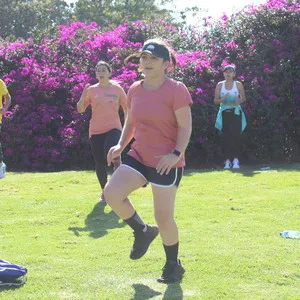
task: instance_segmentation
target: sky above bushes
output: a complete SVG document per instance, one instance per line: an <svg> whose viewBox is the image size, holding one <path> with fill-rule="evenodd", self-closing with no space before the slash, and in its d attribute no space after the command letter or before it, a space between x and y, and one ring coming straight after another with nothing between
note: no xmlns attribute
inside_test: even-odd
<svg viewBox="0 0 300 300"><path fill-rule="evenodd" d="M196 7L201 8L202 12L200 14L201 16L206 17L210 16L214 18L218 18L224 13L230 15L240 10L244 7L248 5L257 5L262 4L268 2L265 0L228 0L224 1L216 0L184 0L186 1L179 0L175 0L173 5L166 8L173 9L179 11L196 6ZM187 21L192 25L197 25L198 21L196 18L194 18L188 14Z"/></svg>
<svg viewBox="0 0 300 300"><path fill-rule="evenodd" d="M267 2L267 0L228 0L224 1L216 0L174 0L174 5L166 5L167 8L172 10L181 11L187 8L196 6L202 9L203 13L200 14L204 17L211 16L215 18L220 17L223 13L230 14L234 13L241 9L247 5L257 5L262 4ZM188 22L194 24L198 21L193 18L187 18ZM75 0L66 0L68 4L76 2Z"/></svg>

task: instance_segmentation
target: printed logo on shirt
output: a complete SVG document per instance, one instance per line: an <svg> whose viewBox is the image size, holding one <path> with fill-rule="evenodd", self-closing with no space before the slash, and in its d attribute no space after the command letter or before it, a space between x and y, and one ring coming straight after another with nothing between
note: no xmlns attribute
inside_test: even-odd
<svg viewBox="0 0 300 300"><path fill-rule="evenodd" d="M110 103L117 102L119 99L118 95L114 94L105 94L104 96L108 98L110 98L110 100L108 102Z"/></svg>

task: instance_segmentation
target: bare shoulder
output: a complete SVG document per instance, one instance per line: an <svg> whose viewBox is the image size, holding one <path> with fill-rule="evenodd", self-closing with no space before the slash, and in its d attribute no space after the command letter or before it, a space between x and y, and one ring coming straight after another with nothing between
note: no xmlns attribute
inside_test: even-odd
<svg viewBox="0 0 300 300"><path fill-rule="evenodd" d="M123 87L119 84L121 83L114 81L116 82L112 82L112 86L115 88L119 91L124 91Z"/></svg>
<svg viewBox="0 0 300 300"><path fill-rule="evenodd" d="M89 85L88 88L89 89L94 89L98 87L100 85L97 83L93 85Z"/></svg>
<svg viewBox="0 0 300 300"><path fill-rule="evenodd" d="M140 88L142 85L143 80L138 80L140 81L136 81L132 83L128 90L128 93L132 93L136 90Z"/></svg>
<svg viewBox="0 0 300 300"><path fill-rule="evenodd" d="M120 88L121 86L119 82L115 80L109 80L109 82L113 88L114 87Z"/></svg>
<svg viewBox="0 0 300 300"><path fill-rule="evenodd" d="M134 88L142 85L143 80L140 80L133 82L131 86L130 87L130 88Z"/></svg>
<svg viewBox="0 0 300 300"><path fill-rule="evenodd" d="M243 85L240 81L236 81L237 86L239 87L243 87Z"/></svg>
<svg viewBox="0 0 300 300"><path fill-rule="evenodd" d="M188 89L186 85L181 81L170 78L167 78L167 83L169 86L173 91L175 94L178 91L188 91Z"/></svg>
<svg viewBox="0 0 300 300"><path fill-rule="evenodd" d="M216 87L217 89L221 88L222 85L224 81L221 81L217 83Z"/></svg>

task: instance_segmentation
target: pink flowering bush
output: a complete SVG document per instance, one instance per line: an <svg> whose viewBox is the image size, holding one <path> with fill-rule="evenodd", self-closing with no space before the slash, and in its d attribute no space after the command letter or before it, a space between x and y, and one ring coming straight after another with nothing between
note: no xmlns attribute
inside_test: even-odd
<svg viewBox="0 0 300 300"><path fill-rule="evenodd" d="M244 159L253 162L274 160L289 161L299 161L299 139L300 63L299 59L300 37L299 5L297 1L271 0L267 4L256 7L249 6L232 17L225 16L214 22L206 20L203 28L184 28L171 26L163 21L150 24L140 21L131 24L127 23L105 32L95 23L87 24L77 22L57 28L56 34L37 43L32 40L18 40L14 42L3 42L0 48L0 70L12 96L13 104L4 121L1 136L3 144L5 159L10 168L25 170L40 170L45 171L80 168L92 168L93 161L88 143L88 126L90 115L90 109L84 114L77 113L76 104L86 83L95 83L94 68L98 60L103 59L111 63L113 67L113 79L118 80L126 91L132 83L139 78L136 64L123 65L123 61L126 56L139 49L146 38L160 36L170 41L177 53L179 67L174 76L186 84L193 98L193 133L190 146L187 152L188 164L199 165L209 165L222 158L219 143L219 137L214 125L217 109L213 102L215 85L222 79L222 64L233 61L237 66L237 79L243 82L248 100L244 108L248 121L248 126L244 134L243 153Z"/></svg>
<svg viewBox="0 0 300 300"><path fill-rule="evenodd" d="M271 0L257 7L249 6L231 17L224 16L215 22L209 23L204 19L205 28L199 36L197 32L191 34L193 46L190 63L184 65L180 77L189 87L193 94L195 104L193 108L194 123L193 130L193 136L188 154L194 162L198 156L199 163L212 163L216 158L223 159L218 142L219 138L213 127L217 108L212 105L216 83L223 79L221 66L230 63L235 63L237 67L237 79L243 83L248 101L243 107L247 117L248 125L243 135L243 161L256 162L285 161L300 161L300 131L300 98L299 94L300 84L300 60L299 56L300 38L300 6L299 1ZM205 53L199 61L196 56L195 48ZM188 53L183 53L184 58Z"/></svg>
<svg viewBox="0 0 300 300"><path fill-rule="evenodd" d="M5 148L5 158L8 164L26 170L52 170L87 166L91 165L92 161L88 144L88 121L90 113L83 115L76 113L76 103L79 99L84 86L88 83L95 83L94 72L94 67L99 59L105 59L113 63L115 71L114 76L119 78L125 86L131 84L137 76L135 72L124 69L123 58L134 48L138 49L142 44L123 40L126 32L126 27L122 26L110 32L104 32L95 24L72 23L74 24L59 27L56 36L51 39L44 39L40 44L36 44L31 40L27 41L19 40L13 43L5 43L0 51L3 73L6 74L3 78L7 84L13 100L13 105L5 120L2 135L3 144Z"/></svg>

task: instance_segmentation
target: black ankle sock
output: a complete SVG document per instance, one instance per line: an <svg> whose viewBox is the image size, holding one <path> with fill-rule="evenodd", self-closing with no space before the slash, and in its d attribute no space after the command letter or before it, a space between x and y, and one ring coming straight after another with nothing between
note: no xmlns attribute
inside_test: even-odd
<svg viewBox="0 0 300 300"><path fill-rule="evenodd" d="M178 260L178 256L179 242L176 243L176 244L169 246L167 246L163 244L166 256L166 261L169 262L177 262Z"/></svg>
<svg viewBox="0 0 300 300"><path fill-rule="evenodd" d="M134 231L142 231L144 230L146 225L137 213L136 210L134 214L134 215L128 219L124 220Z"/></svg>

